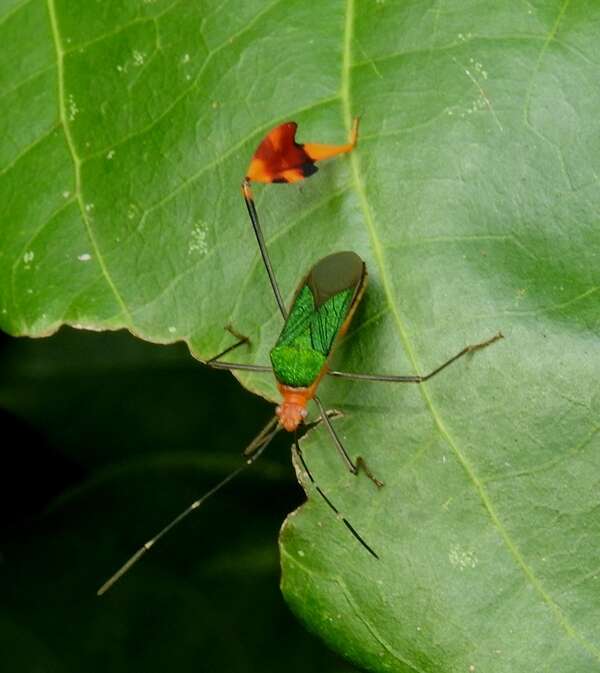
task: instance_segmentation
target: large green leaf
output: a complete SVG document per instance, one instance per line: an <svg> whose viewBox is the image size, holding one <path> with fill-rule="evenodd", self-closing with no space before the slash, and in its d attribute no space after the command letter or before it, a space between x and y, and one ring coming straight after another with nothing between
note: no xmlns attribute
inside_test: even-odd
<svg viewBox="0 0 600 673"><path fill-rule="evenodd" d="M370 670L424 671L596 671L600 665L598 563L600 361L597 356L599 319L600 95L597 3L545 0L496 3L450 2L245 3L89 2L4 2L2 67L4 141L1 147L3 222L0 238L1 327L14 334L43 335L64 322L102 330L124 326L143 338L161 342L184 339L197 357L206 358L230 342L221 327L229 321L253 339L250 361L264 362L281 324L243 212L238 186L250 156L265 130L288 117L300 122L300 140L343 141L354 113L363 115L359 148L302 185L259 189L258 203L279 280L288 299L308 266L325 253L351 247L364 257L370 270L370 288L336 363L347 370L407 373L431 369L466 344L503 330L507 340L456 365L425 385L416 387L326 381L321 397L345 414L335 422L351 454L362 454L387 485L378 492L367 479L348 476L321 428L303 443L308 463L321 486L382 557L376 562L352 538L317 495L287 523L282 536L283 588L294 610L337 649ZM249 388L275 400L271 379L245 377Z"/></svg>

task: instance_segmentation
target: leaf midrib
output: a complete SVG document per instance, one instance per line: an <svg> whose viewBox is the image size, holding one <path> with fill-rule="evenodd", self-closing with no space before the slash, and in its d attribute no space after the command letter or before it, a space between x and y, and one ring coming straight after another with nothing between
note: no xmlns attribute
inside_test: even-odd
<svg viewBox="0 0 600 673"><path fill-rule="evenodd" d="M428 392L426 384L421 384L419 388L436 426L442 437L450 447L462 466L478 495L493 525L497 530L504 544L529 583L548 606L560 626L568 636L577 642L600 662L600 650L590 643L574 628L558 605L546 591L541 582L529 566L497 515L489 496L470 461L460 448L446 427ZM372 243L374 253L380 272L386 300L394 319L395 325L408 357L415 371L420 371L412 345L395 303L390 280L387 271L382 246L377 233L375 222L369 205L361 172L359 153L354 152L350 154L352 179L364 221ZM354 0L346 0L345 24L343 38L340 95L344 120L347 130L351 129L352 119L351 90L352 44L354 25ZM565 0L560 9L559 14L542 48L538 61L538 65L549 43L557 32L559 23L564 16L569 0Z"/></svg>

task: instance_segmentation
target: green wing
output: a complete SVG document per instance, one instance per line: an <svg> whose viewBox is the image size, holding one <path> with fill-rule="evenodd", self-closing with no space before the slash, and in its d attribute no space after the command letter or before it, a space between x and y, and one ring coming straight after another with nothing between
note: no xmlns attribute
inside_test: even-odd
<svg viewBox="0 0 600 673"><path fill-rule="evenodd" d="M294 343L309 345L310 325L315 313L315 303L313 295L309 287L305 284L296 298L276 344L276 347L280 345L288 345Z"/></svg>
<svg viewBox="0 0 600 673"><path fill-rule="evenodd" d="M347 289L332 296L322 305L320 306L314 314L310 324L310 329L312 346L327 357L331 351L334 341L346 318L348 313L354 292L354 288Z"/></svg>
<svg viewBox="0 0 600 673"><path fill-rule="evenodd" d="M306 387L312 384L325 364L336 337L348 313L354 292L354 288L347 288L331 296L317 308L313 294L306 283L297 296L278 340L270 355L275 376L281 383L294 387Z"/></svg>

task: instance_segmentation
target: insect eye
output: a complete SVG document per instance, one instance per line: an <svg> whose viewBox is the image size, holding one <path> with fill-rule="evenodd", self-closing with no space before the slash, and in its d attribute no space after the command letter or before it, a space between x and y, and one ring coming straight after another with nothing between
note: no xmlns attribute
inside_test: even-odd
<svg viewBox="0 0 600 673"><path fill-rule="evenodd" d="M308 413L306 409L302 409L300 413L303 418L305 418L306 417Z"/></svg>

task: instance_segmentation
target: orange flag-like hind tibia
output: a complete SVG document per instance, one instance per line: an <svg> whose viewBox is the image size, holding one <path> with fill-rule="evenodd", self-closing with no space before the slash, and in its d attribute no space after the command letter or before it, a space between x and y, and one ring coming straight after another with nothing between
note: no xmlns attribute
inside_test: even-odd
<svg viewBox="0 0 600 673"><path fill-rule="evenodd" d="M276 127L269 132L261 142L253 156L246 174L246 181L269 183L293 183L308 177L318 171L315 162L330 158L337 155L350 152L357 144L359 118L355 117L349 142L342 145L336 145L313 143L300 144L296 142L295 137L297 126L296 122L288 122Z"/></svg>

